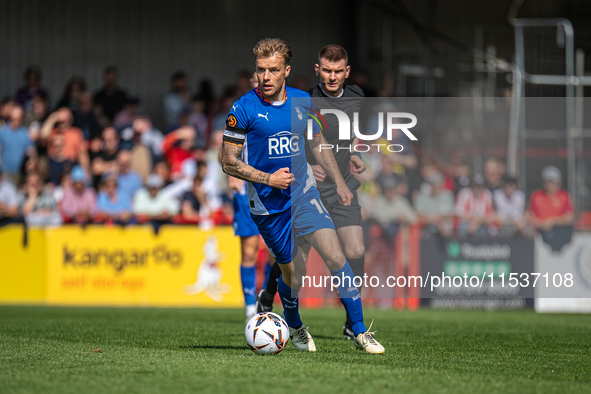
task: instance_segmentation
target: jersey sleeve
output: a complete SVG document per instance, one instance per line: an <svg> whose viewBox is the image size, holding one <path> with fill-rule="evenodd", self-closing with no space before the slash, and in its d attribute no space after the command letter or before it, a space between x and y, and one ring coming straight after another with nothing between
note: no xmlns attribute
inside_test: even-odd
<svg viewBox="0 0 591 394"><path fill-rule="evenodd" d="M240 102L235 102L232 107L232 108L227 117L226 124L223 136L223 141L230 144L242 147L244 144L248 130L248 120L246 112L243 106Z"/></svg>

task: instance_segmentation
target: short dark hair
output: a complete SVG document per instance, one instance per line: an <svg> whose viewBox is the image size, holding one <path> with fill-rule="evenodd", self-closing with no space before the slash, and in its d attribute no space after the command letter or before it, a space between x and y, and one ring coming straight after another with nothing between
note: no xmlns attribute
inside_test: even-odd
<svg viewBox="0 0 591 394"><path fill-rule="evenodd" d="M345 49L340 46L335 44L331 44L324 47L319 51L318 56L319 64L321 59L325 59L331 62L338 62L345 59L345 65L349 64L348 63L348 55Z"/></svg>

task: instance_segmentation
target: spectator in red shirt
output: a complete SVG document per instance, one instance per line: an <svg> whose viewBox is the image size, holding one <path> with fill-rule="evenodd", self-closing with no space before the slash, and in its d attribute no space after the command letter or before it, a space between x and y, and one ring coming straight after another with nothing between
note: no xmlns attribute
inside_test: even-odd
<svg viewBox="0 0 591 394"><path fill-rule="evenodd" d="M538 190L533 193L530 200L529 213L529 218L531 225L541 233L543 240L551 246L553 251L560 251L563 246L570 242L572 237L574 218L574 210L569 193L565 190L561 189L562 181L561 171L556 166L547 166L542 170L543 190Z"/></svg>
<svg viewBox="0 0 591 394"><path fill-rule="evenodd" d="M196 136L195 131L192 127L186 126L178 129L168 134L163 142L163 151L170 167L170 177L172 181L182 176L182 164L186 159L194 157L192 149L194 146Z"/></svg>

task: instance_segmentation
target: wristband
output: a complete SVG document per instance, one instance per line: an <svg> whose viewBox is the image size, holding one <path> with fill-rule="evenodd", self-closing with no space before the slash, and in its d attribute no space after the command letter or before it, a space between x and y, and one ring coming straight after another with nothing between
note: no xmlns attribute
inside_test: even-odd
<svg viewBox="0 0 591 394"><path fill-rule="evenodd" d="M360 152L355 152L351 153L351 156L356 156L360 158L361 160L361 156Z"/></svg>

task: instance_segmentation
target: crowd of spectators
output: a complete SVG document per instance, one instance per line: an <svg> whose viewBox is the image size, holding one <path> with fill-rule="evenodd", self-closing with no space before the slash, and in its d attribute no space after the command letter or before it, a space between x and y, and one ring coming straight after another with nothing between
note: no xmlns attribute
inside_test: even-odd
<svg viewBox="0 0 591 394"><path fill-rule="evenodd" d="M68 81L56 105L52 106L47 89L42 87L40 69L30 66L25 73L25 84L15 95L4 98L0 104L0 224L23 222L32 226L48 226L66 223L86 224L95 223L127 225L151 222L156 227L168 223L189 223L207 226L232 223L231 196L228 192L227 180L218 162L225 117L232 102L245 92L244 73L240 73L234 85L226 88L223 96L216 100L211 85L207 80L201 81L196 92L190 92L187 73L175 72L171 79L171 91L162 97L162 114L167 123L164 132L153 126L151 114L142 111L141 100L128 94L118 83L118 69L111 65L104 70L102 87L94 92L89 91L83 76L74 76Z"/></svg>
<svg viewBox="0 0 591 394"><path fill-rule="evenodd" d="M518 189L518 179L508 175L503 161L493 156L484 163L483 174L472 172L467 162L459 161L452 165L423 157L420 165L401 165L401 160L391 153L370 154L364 158L368 163L368 170L358 178L363 182L359 192L364 219L367 226L378 225L381 234L391 241L401 225L419 224L426 236L432 235L447 238L452 236L469 237L510 237L521 235L532 237L539 232L543 238L554 250L558 250L571 239L575 217L571 196L562 187L562 175L560 170L552 165L545 167L541 174L543 189L534 191L528 202L524 191ZM419 161L406 159L411 164ZM406 156L415 154L407 151Z"/></svg>
<svg viewBox="0 0 591 394"><path fill-rule="evenodd" d="M198 224L205 226L232 223L231 194L218 160L225 119L232 103L252 87L251 73L245 71L239 72L233 85L227 87L222 96L215 99L211 82L202 79L194 93L190 88L188 75L180 70L171 76L171 90L162 97L162 114L166 123L162 131L153 126L151 115L143 111L140 98L131 96L118 85L118 69L110 65L105 69L103 86L93 93L88 90L84 78L75 75L68 81L61 97L52 108L47 90L42 87L40 69L30 66L25 73L25 84L14 96L5 98L0 105L0 224L24 219L27 224L39 226L75 223L135 224L150 222L157 227L166 223ZM511 236L539 231L549 243L570 239L574 215L570 196L561 187L563 174L552 165L542 171L543 189L534 192L528 202L523 191L517 188L517 179L506 174L504 161L492 157L484 163L482 174L472 172L470 165L463 160L450 164L426 157L418 157L408 139L394 133L391 142L404 146L403 152L373 151L362 154L368 170L357 175L362 184L358 194L366 223L378 226L385 237L393 239L401 225L420 223L425 234L472 236Z"/></svg>

